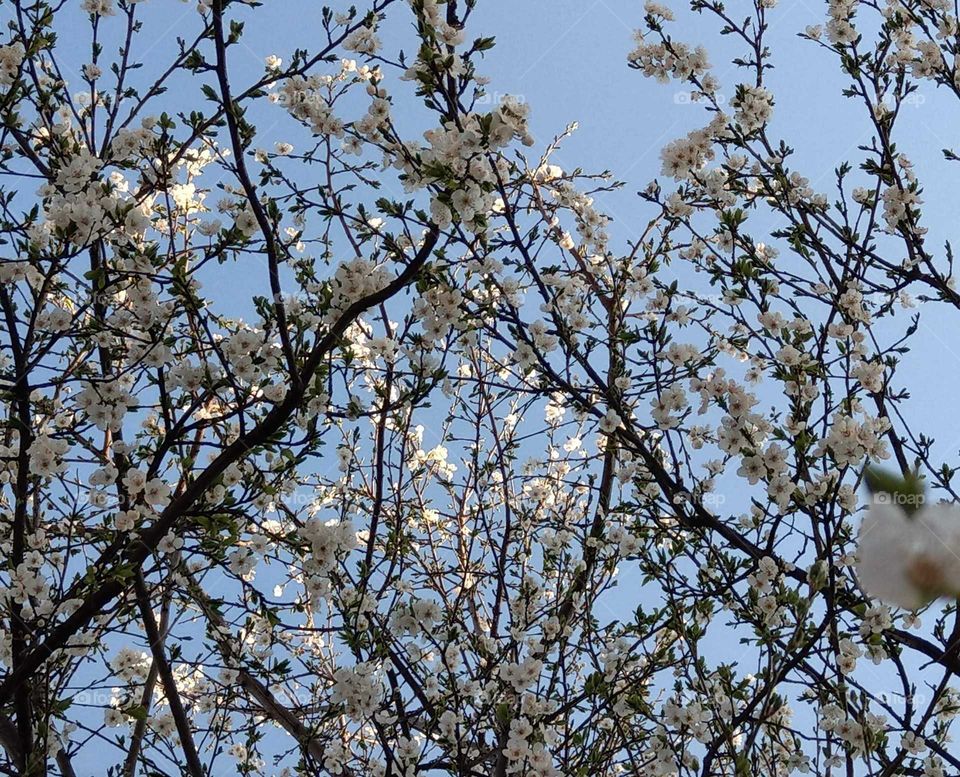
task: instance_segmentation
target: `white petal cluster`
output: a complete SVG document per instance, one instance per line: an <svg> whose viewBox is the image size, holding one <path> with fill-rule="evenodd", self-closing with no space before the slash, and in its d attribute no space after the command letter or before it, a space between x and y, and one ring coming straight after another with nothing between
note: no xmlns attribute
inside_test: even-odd
<svg viewBox="0 0 960 777"><path fill-rule="evenodd" d="M375 665L368 663L362 663L352 667L341 667L334 672L334 683L331 701L335 704L343 704L345 715L358 721L369 718L376 710L383 695L383 687Z"/></svg>
<svg viewBox="0 0 960 777"><path fill-rule="evenodd" d="M343 47L347 50L362 54L371 55L376 53L381 48L381 43L373 28L367 26L363 26L358 28L344 39Z"/></svg>
<svg viewBox="0 0 960 777"><path fill-rule="evenodd" d="M8 45L0 46L0 85L5 86L10 86L16 78L17 74L25 56L25 49L22 43L15 42Z"/></svg>
<svg viewBox="0 0 960 777"><path fill-rule="evenodd" d="M31 444L29 450L31 474L47 477L65 471L65 465L62 459L69 449L69 443L65 440L53 438L43 434L36 437Z"/></svg>
<svg viewBox="0 0 960 777"><path fill-rule="evenodd" d="M668 47L662 43L647 43L639 31L635 36L638 45L628 56L628 60L633 67L642 71L645 76L654 78L662 83L667 83L672 78L683 81L693 78L700 78L710 69L706 50L701 46L691 47L679 41L674 42Z"/></svg>
<svg viewBox="0 0 960 777"><path fill-rule="evenodd" d="M736 124L745 134L749 134L763 127L769 120L772 114L773 104L773 96L766 88L753 86L740 86L738 90L738 96L731 102L735 110L734 120Z"/></svg>
<svg viewBox="0 0 960 777"><path fill-rule="evenodd" d="M77 405L98 428L103 431L119 429L129 409L135 406L137 400L120 381L108 381L99 383L88 383L85 387L77 396Z"/></svg>
<svg viewBox="0 0 960 777"><path fill-rule="evenodd" d="M330 571L334 566L338 557L357 547L357 541L356 532L352 524L348 522L323 521L319 519L312 519L307 521L301 530L301 534L310 544L312 552L307 567L309 573L323 575Z"/></svg>
<svg viewBox="0 0 960 777"><path fill-rule="evenodd" d="M866 417L862 423L848 415L838 413L832 420L828 435L818 442L818 451L829 450L839 465L855 465L861 463L867 456L874 460L885 459L889 456L885 443L881 437L889 427L889 421L885 419Z"/></svg>
<svg viewBox="0 0 960 777"><path fill-rule="evenodd" d="M358 257L340 264L336 271L333 281L333 298L331 302L330 318L335 319L352 304L384 288L392 277L385 267L362 257Z"/></svg>
<svg viewBox="0 0 960 777"><path fill-rule="evenodd" d="M713 139L717 127L716 120L707 127L690 133L686 137L677 139L666 145L661 151L662 173L670 176L678 181L691 178L705 166L707 162L714 158Z"/></svg>
<svg viewBox="0 0 960 777"><path fill-rule="evenodd" d="M110 16L114 15L116 11L114 3L114 0L84 0L81 4L81 9L87 13L102 16Z"/></svg>
<svg viewBox="0 0 960 777"><path fill-rule="evenodd" d="M343 122L333 114L332 109L323 92L328 80L320 76L301 77L297 76L284 81L276 100L289 111L291 115L308 125L314 133L323 135L342 136L344 131Z"/></svg>

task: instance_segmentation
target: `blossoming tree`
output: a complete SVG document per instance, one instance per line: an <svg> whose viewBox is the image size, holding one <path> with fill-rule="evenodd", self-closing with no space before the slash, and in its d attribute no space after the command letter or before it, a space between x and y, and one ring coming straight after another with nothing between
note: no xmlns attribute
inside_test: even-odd
<svg viewBox="0 0 960 777"><path fill-rule="evenodd" d="M731 11L718 1L690 3L739 46L731 84L712 73L706 48L673 37L673 10L648 2L629 67L685 85L704 109L703 128L664 147L662 176L642 193L648 215L633 243L617 245L594 201L615 179L559 169L550 159L565 138L533 139L521 99L486 100L482 61L494 40L473 27L474 0L369 0L357 9L317 12L314 49L269 57L255 76L236 66L248 19L270 19L271 5L202 0L167 63L141 67L151 32L135 0L84 0L79 4L10 1L0 55L2 258L0 262L0 541L0 769L16 775L620 775L957 774L950 724L960 708L960 516L947 504L957 500L950 462L933 460L930 438L908 426L897 363L917 325L903 307L959 306L950 253L925 240L921 182L897 144L899 110L923 78L958 96L956 9L940 0L830 1L826 29L806 29L809 46L824 49L873 123L873 139L837 169L832 192L817 192L793 165L791 147L770 131L768 0ZM264 149L262 123L280 122L288 139ZM81 49L80 81L64 76Z"/></svg>

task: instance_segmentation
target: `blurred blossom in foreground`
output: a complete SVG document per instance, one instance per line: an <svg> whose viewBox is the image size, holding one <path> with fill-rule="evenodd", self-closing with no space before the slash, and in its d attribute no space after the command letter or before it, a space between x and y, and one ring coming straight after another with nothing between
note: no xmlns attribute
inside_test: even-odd
<svg viewBox="0 0 960 777"><path fill-rule="evenodd" d="M871 505L862 522L859 541L857 573L862 586L867 593L888 603L915 610L942 596L960 597L960 506L944 503L921 507L911 515L891 500L877 501Z"/></svg>

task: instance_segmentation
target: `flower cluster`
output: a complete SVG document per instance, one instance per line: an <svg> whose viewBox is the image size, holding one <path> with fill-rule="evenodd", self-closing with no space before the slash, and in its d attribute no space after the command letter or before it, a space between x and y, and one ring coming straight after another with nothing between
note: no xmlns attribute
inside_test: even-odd
<svg viewBox="0 0 960 777"><path fill-rule="evenodd" d="M371 717L378 707L383 691L377 668L373 665L368 663L350 667L341 667L334 672L331 701L335 704L342 704L346 715L356 720L362 720Z"/></svg>
<svg viewBox="0 0 960 777"><path fill-rule="evenodd" d="M773 103L773 96L766 88L746 85L740 85L737 90L737 94L731 104L735 108L734 121L737 127L743 132L747 134L753 133L766 125L772 115Z"/></svg>
<svg viewBox="0 0 960 777"><path fill-rule="evenodd" d="M25 48L21 42L16 41L8 45L0 46L0 85L9 87L15 80L18 74L25 55Z"/></svg>

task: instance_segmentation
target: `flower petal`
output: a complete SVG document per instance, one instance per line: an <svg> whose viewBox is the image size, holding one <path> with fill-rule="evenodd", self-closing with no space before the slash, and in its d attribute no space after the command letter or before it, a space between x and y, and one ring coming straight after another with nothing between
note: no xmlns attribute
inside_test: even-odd
<svg viewBox="0 0 960 777"><path fill-rule="evenodd" d="M914 551L914 542L917 535L903 511L895 505L875 503L870 506L861 524L858 551L857 575L862 588L870 595L887 603L910 609L917 609L926 603L926 597L908 578L908 564Z"/></svg>

